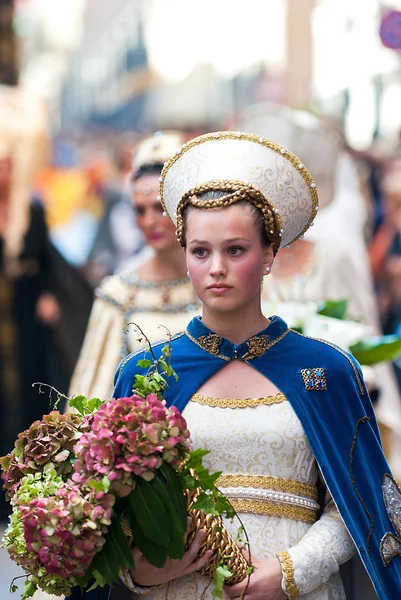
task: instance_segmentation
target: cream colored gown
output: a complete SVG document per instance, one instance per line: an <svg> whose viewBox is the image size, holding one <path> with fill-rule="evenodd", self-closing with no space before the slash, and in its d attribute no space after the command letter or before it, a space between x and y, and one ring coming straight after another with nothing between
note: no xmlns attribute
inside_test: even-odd
<svg viewBox="0 0 401 600"><path fill-rule="evenodd" d="M316 463L300 422L283 393L260 400L224 400L195 395L184 411L194 446L211 450L203 461L210 470L224 473L218 485L230 499L245 526L252 554L260 559L269 559L279 553L284 572L283 587L291 598L299 597L304 600L344 600L345 596L339 573L339 565L354 555L354 545L332 501L328 497L323 516L316 522L316 484L318 475ZM191 574L146 594L147 600L212 600L210 579L197 574ZM227 524L234 534L239 523ZM133 597L141 597L135 593Z"/></svg>

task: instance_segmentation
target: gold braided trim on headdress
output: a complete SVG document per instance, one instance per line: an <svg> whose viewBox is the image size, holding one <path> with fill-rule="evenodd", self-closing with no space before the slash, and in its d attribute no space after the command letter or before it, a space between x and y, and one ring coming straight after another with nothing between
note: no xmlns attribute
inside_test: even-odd
<svg viewBox="0 0 401 600"><path fill-rule="evenodd" d="M240 201L248 201L260 210L263 216L267 238L275 245L275 251L276 253L280 245L281 232L282 228L282 220L271 201L256 187L238 180L214 180L199 185L191 189L183 195L177 207L177 238L181 245L185 246L184 221L184 212L187 206L191 205L196 208L209 209L220 208L230 206ZM225 192L226 195L217 199L199 199L199 196L209 191L218 191Z"/></svg>
<svg viewBox="0 0 401 600"><path fill-rule="evenodd" d="M264 137L260 137L254 134L230 131L225 131L206 134L189 141L178 151L165 164L159 179L160 185L159 197L165 213L169 214L164 201L163 191L165 178L172 165L186 152L195 146L214 140L234 139L254 142L269 148L286 158L301 175L308 186L312 201L312 206L311 215L306 225L303 229L290 243L291 243L302 237L313 223L319 204L318 194L315 183L312 176L297 156L285 148ZM202 191L204 192L213 190L225 191L229 191L230 196L224 197L215 201L204 201L211 203L217 203L213 206L205 206L198 205L199 208L216 208L219 206L227 206L239 200L239 198L234 200L229 203L227 199L238 189L227 190L227 180L224 180L224 188L208 187L217 181L201 184L206 186ZM269 199L259 192L261 200L268 204L268 209L274 212L273 224L280 223L279 231L283 228L280 215L275 212L275 208ZM188 191L177 205L177 239L182 243L184 233L183 229L182 216L180 220L181 231L178 235L178 227L179 223L178 218L182 213L181 202L189 193ZM266 222L266 229L269 239L276 241L276 226L271 234ZM242 186L246 185L247 189L257 190L256 187L240 182ZM198 191L201 186L197 186L192 191ZM279 249L281 243L278 243L275 252ZM277 237L281 238L280 231ZM251 200L247 197L242 199ZM236 181L231 183L240 183ZM266 212L262 211L264 216Z"/></svg>

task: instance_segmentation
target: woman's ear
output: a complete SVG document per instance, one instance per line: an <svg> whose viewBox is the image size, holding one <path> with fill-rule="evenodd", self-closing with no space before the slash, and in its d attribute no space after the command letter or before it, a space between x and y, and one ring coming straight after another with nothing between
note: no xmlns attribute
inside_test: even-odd
<svg viewBox="0 0 401 600"><path fill-rule="evenodd" d="M263 264L263 275L269 274L271 272L272 266L274 262L275 253L274 252L274 244L269 244L269 245L265 247L264 251Z"/></svg>

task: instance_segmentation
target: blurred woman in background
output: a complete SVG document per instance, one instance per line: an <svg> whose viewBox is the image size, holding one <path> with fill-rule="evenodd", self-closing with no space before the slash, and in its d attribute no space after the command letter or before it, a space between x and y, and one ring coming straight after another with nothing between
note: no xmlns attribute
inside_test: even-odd
<svg viewBox="0 0 401 600"><path fill-rule="evenodd" d="M95 293L96 297L80 357L70 386L70 395L83 394L89 397L111 397L114 372L121 358L138 347L137 340L141 333L130 322L137 323L152 341L164 337L165 331L158 328L162 323L173 334L184 328L190 316L199 310L199 305L186 274L185 255L177 242L174 226L164 214L159 198L159 178L164 163L182 146L184 139L179 132L158 133L146 138L139 144L133 160L132 183L133 201L137 224L145 239L148 248L140 256L136 256L124 270L104 279Z"/></svg>

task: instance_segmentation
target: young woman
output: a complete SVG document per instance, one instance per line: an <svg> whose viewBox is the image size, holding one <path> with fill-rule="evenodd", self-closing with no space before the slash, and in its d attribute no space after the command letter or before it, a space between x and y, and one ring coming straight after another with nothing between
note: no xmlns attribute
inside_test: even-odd
<svg viewBox="0 0 401 600"><path fill-rule="evenodd" d="M185 328L189 315L195 314L200 305L187 278L184 252L177 242L174 225L166 218L159 197L159 179L163 164L183 143L182 135L176 132L157 133L144 139L139 145L133 161L133 200L137 223L144 237L147 247L144 260L140 263L136 259L123 270L104 280L96 291L96 296L82 350L70 385L70 395L83 394L89 397L111 397L113 374L122 357L136 348L139 333L134 326L127 326L131 321L139 324L152 341L161 339L166 332L159 325L165 325L173 334Z"/></svg>
<svg viewBox="0 0 401 600"><path fill-rule="evenodd" d="M166 401L184 411L195 447L208 448L207 467L223 472L219 483L240 515L249 536L254 568L245 598L251 600L278 600L301 597L306 600L329 600L346 598L338 568L357 551L380 600L399 597L401 589L400 493L383 455L374 414L357 362L343 350L327 343L302 336L289 329L279 316L268 318L261 312L261 286L264 275L269 275L277 250L303 235L315 218L318 206L317 189L309 172L290 151L266 139L249 134L222 132L202 136L187 143L169 162L162 171L161 192L164 207L177 226L177 236L185 248L188 270L195 292L202 302L202 317L195 317L184 332L172 339L172 364L180 379L166 390ZM196 553L203 534L199 531L198 538L181 561L168 561L162 569L152 567L136 554L136 568L127 582L136 594L147 593L150 599L210 598L207 579L197 572L209 557L206 553L200 560ZM114 397L129 396L139 368L136 363L147 351L139 351L125 358L116 372ZM226 589L227 598L241 598L246 586L246 581ZM320 478L325 488L325 499L318 504L317 484ZM162 345L153 348L160 353Z"/></svg>

